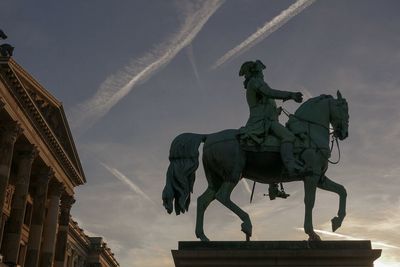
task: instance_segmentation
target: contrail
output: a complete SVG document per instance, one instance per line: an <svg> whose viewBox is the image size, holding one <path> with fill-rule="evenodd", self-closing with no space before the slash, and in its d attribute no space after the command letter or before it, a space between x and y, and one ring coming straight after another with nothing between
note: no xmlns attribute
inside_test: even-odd
<svg viewBox="0 0 400 267"><path fill-rule="evenodd" d="M115 105L131 91L133 87L145 81L173 59L183 48L190 44L195 37L215 11L221 6L224 0L211 0L194 3L185 2L185 6L184 23L180 30L169 39L142 57L133 61L121 70L110 76L101 84L99 89L94 96L71 111L72 119L72 127L80 131L84 131L92 126L98 120L106 114Z"/></svg>
<svg viewBox="0 0 400 267"><path fill-rule="evenodd" d="M119 180L129 186L133 191L141 196L151 202L153 202L149 196L145 193L135 184L127 177L119 171L116 169L109 166L104 163L101 162L100 164L105 168Z"/></svg>
<svg viewBox="0 0 400 267"><path fill-rule="evenodd" d="M244 41L234 48L229 51L216 61L211 68L215 69L226 62L228 60L243 53L264 39L277 30L292 18L298 14L312 4L316 0L298 0L288 8L275 17L270 21L266 23L263 27L259 29Z"/></svg>
<svg viewBox="0 0 400 267"><path fill-rule="evenodd" d="M347 235L340 234L336 233L328 232L330 231L320 230L314 229L315 232L318 233L335 237L343 238L349 240L359 240L363 238L358 238ZM389 248L400 249L400 247L388 244L381 242L371 242L372 244L376 246ZM298 230L304 231L304 229L302 228L295 228Z"/></svg>
<svg viewBox="0 0 400 267"><path fill-rule="evenodd" d="M190 44L186 47L186 51L187 55L192 67L194 73L198 84L200 87L200 77L198 71L196 62L193 51L193 48L191 44Z"/></svg>

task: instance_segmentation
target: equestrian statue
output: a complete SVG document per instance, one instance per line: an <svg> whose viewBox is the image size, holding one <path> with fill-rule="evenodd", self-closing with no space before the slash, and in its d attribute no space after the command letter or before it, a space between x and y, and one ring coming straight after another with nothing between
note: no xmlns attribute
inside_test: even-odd
<svg viewBox="0 0 400 267"><path fill-rule="evenodd" d="M321 239L313 230L312 213L317 188L337 193L339 197L339 207L337 215L331 220L333 232L341 226L346 214L346 191L343 186L331 180L325 175L331 154L330 140L344 140L348 135L348 127L349 119L347 102L338 90L336 99L330 95L321 95L307 100L298 108L294 114L290 114L285 128L278 120L281 109L277 107L274 99L291 100L299 103L303 101L301 92L292 92L273 89L264 81L263 72L265 66L260 60L244 62L238 74L245 77L244 85L250 116L245 126L239 129L229 129L210 134L183 133L177 136L172 142L169 155L170 164L167 171L166 184L162 194L163 204L169 214L174 211L178 215L188 210L195 180L195 172L199 165L199 145L204 142L202 160L208 185L207 189L197 200L196 237L203 241L208 241L203 228L205 210L213 200L217 200L234 213L242 220L241 229L249 241L252 234L252 225L249 215L230 199L231 193L240 180L244 178L260 183L269 184L270 199L290 196L278 188L278 183L297 181L303 181L305 192L304 202L305 207L304 230L310 241Z"/></svg>

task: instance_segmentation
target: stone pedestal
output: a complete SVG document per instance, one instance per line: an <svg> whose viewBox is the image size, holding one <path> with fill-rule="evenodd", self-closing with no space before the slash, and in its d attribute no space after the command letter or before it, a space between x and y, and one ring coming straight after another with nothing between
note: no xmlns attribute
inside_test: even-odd
<svg viewBox="0 0 400 267"><path fill-rule="evenodd" d="M304 266L357 267L372 267L374 261L381 256L381 250L371 249L371 241L315 241L313 242L303 241L216 241L214 242L179 242L178 250L172 250L172 253L176 267L218 267L222 266L231 267L287 267L291 266L296 267Z"/></svg>

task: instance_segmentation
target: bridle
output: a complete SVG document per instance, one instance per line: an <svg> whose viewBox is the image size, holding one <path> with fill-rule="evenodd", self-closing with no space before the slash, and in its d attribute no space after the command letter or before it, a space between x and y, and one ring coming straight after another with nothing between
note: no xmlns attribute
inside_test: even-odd
<svg viewBox="0 0 400 267"><path fill-rule="evenodd" d="M340 162L341 158L341 152L340 147L336 133L329 128L322 124L318 122L311 121L300 117L294 114L292 114L284 108L282 106L281 109L282 111L288 118L293 117L299 120L300 121L307 123L308 133L310 141L311 144L312 142L315 146L316 150L320 152L323 157L330 163L334 165L338 164ZM310 134L310 126L311 124L319 126L328 130L329 134L329 136L332 136L331 141L330 149L330 154L328 157L321 151L325 149L320 147L319 147L315 141L312 138ZM334 145L335 142L338 150L338 159L335 161L331 161L329 158L332 153ZM330 99L329 104L329 113L331 113L331 101Z"/></svg>

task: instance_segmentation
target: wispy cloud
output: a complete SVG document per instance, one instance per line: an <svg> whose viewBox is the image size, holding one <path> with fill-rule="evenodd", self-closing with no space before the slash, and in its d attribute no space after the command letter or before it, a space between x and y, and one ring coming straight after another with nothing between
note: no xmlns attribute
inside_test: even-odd
<svg viewBox="0 0 400 267"><path fill-rule="evenodd" d="M141 188L134 183L127 177L125 175L115 168L111 167L106 164L101 162L101 165L105 168L119 180L124 183L134 192L151 202L153 202L149 196L141 190Z"/></svg>
<svg viewBox="0 0 400 267"><path fill-rule="evenodd" d="M259 29L240 44L229 51L216 61L212 67L212 69L217 68L223 64L228 60L243 53L267 37L282 26L292 18L298 14L312 4L316 0L298 0L288 8L275 17L269 22L265 23L263 27Z"/></svg>
<svg viewBox="0 0 400 267"><path fill-rule="evenodd" d="M210 0L195 3L185 2L184 13L181 15L184 17L181 29L168 40L164 42L145 55L133 61L121 70L109 76L100 86L94 96L78 106L71 111L71 126L77 130L84 131L89 128L102 117L109 112L109 110L128 94L136 85L142 83L153 75L168 63L185 47L190 44L195 37L215 11L220 7L223 2L222 0Z"/></svg>
<svg viewBox="0 0 400 267"><path fill-rule="evenodd" d="M201 84L197 66L194 54L192 45L191 44L187 46L186 51L187 55L192 67L194 74L199 85Z"/></svg>

